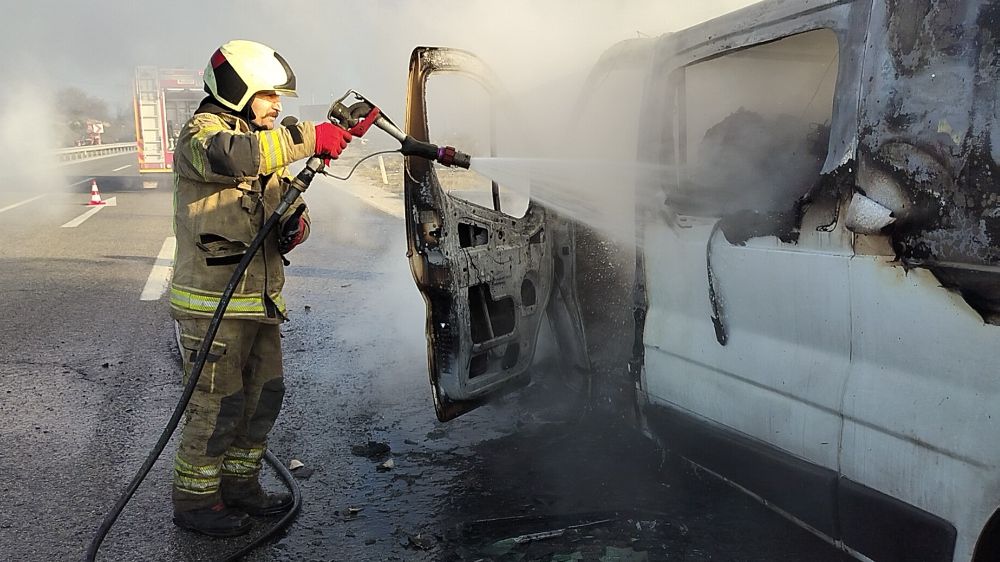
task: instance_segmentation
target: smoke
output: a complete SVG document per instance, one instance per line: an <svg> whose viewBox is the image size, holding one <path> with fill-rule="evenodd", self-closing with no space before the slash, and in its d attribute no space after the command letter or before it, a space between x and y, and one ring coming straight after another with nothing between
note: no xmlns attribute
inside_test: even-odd
<svg viewBox="0 0 1000 562"><path fill-rule="evenodd" d="M574 72L592 63L606 47L622 39L676 30L748 4L748 0L721 0L691 4L677 0L654 2L549 1L469 2L384 0L364 3L342 1L318 3L299 0L277 4L263 0L204 2L182 0L161 6L105 0L83 3L40 0L31 4L15 3L4 7L9 29L0 40L12 72L34 68L58 86L75 86L109 101L115 107L129 104L133 70L137 65L202 69L213 49L229 39L242 38L265 42L280 51L297 73L302 103L324 103L351 87L367 93L393 115L401 115L405 93L405 81L409 52L417 45L449 46L473 51L490 63L512 91L529 89L553 77Z"/></svg>
<svg viewBox="0 0 1000 562"><path fill-rule="evenodd" d="M378 1L359 7L356 2L284 2L280 6L262 0L206 2L180 0L168 6L103 1L76 3L41 0L32 4L14 3L4 9L9 29L0 39L10 76L21 77L29 98L50 97L52 90L71 86L107 101L113 110L130 108L134 67L141 65L202 69L214 48L232 38L244 38L265 42L281 52L297 73L300 98L286 102L286 112L294 113L304 104L325 104L352 87L364 92L399 121L403 120L409 52L417 45L448 46L473 51L491 66L512 95L534 95L545 87L549 98L571 95L573 84L562 77L583 75L604 49L619 40L674 30L747 4L747 0L721 0L690 5L679 0L659 2L574 2L563 0L540 3L517 0L512 2ZM50 114L52 108L39 106L35 116Z"/></svg>
<svg viewBox="0 0 1000 562"><path fill-rule="evenodd" d="M316 178L305 196L309 206L313 232L302 250L315 251L331 260L323 266L339 271L355 272L359 278L324 287L324 291L346 292L356 296L356 306L351 310L338 311L336 326L337 345L352 350L352 360L363 366L379 366L379 377L388 384L403 374L411 380L415 371L412 365L425 361L426 343L424 336L424 303L413 281L406 256L405 232L401 218L388 218L374 211L360 198L379 191L372 180L356 176L346 182L322 177ZM331 242L332 248L314 248L320 239ZM290 276L295 276L297 264L293 261L293 265L286 270ZM296 291L300 280L292 279L290 289ZM335 162L334 173L343 173ZM317 257L308 262L322 262L323 258Z"/></svg>
<svg viewBox="0 0 1000 562"><path fill-rule="evenodd" d="M53 103L46 88L38 88L37 83L22 80L7 86L8 99L0 108L0 122L4 123L0 131L0 192L30 194L54 190L62 184L62 179L53 150L57 145L57 122L52 113Z"/></svg>
<svg viewBox="0 0 1000 562"><path fill-rule="evenodd" d="M469 143L474 154L484 155L481 146L492 144L494 157L473 158L472 169L499 183L502 190L538 201L557 213L594 228L613 241L632 246L635 208L657 209L668 222L672 213L708 217L723 217L742 214L753 219L753 231L763 235L787 230L794 204L817 183L827 150L838 63L837 39L832 32L816 31L687 66L682 81L664 70L647 75L649 46L636 39L615 45L584 81L569 77L545 83L540 95L520 96L499 108L497 141ZM480 95L478 110L467 109L475 98L465 91L451 99L429 90L429 119L432 139L440 143L454 127L476 123L475 116L490 113L488 99ZM452 194L474 200L467 185ZM480 138L488 134L489 126L479 123ZM489 191L489 182L480 182L479 191ZM507 210L517 216L525 210L521 207ZM467 133L454 142L466 142ZM642 100L647 91L654 98ZM645 109L657 115L641 115Z"/></svg>
<svg viewBox="0 0 1000 562"><path fill-rule="evenodd" d="M429 128L432 143L452 144L479 157L491 151L490 126L496 124L495 143L500 160L477 159L477 169L504 186L504 210L516 216L522 214L528 195L558 211L592 226L617 241L632 240L634 201L628 193L636 183L653 186L665 170L635 165L643 73L636 69L618 70L594 82L594 91L582 91L590 71L605 50L620 41L677 30L751 3L744 0L706 2L693 6L680 2L568 2L451 3L434 0L420 3L374 2L363 11L352 10L353 42L331 31L323 14L296 23L301 37L323 37L330 45L323 58L317 56L316 42L280 43L281 32L262 40L281 50L298 72L302 103L324 103L351 87L365 93L399 124L403 123L408 58L415 45L446 46L473 52L494 72L505 94L497 106L477 83L462 75L432 76L427 86ZM425 353L424 308L405 259L402 224L386 245L371 243L377 235L359 207L346 205L320 182L308 194L316 228L335 229L337 238L368 246L376 253L371 267L378 272L379 298L370 300L366 314L345 337L344 344L380 354L362 342L391 333L398 354L422 358ZM489 180L471 172L438 168L439 177L457 195L489 206ZM308 44L309 54L294 50ZM292 2L290 13L301 5ZM354 143L347 152L360 150ZM368 136L382 135L375 129ZM331 209L329 217L321 209Z"/></svg>
<svg viewBox="0 0 1000 562"><path fill-rule="evenodd" d="M287 59L297 74L300 98L286 100L286 113L294 114L302 105L325 104L352 87L366 94L399 123L403 124L409 54L418 45L448 46L473 52L494 70L508 96L498 115L498 155L586 159L590 162L634 160L640 75L617 74L606 78L578 115L573 115L589 70L607 48L620 41L678 30L749 4L749 0L719 0L696 3L680 1L549 1L469 2L384 0L362 3L342 1L319 3L301 0L277 3L262 0L205 2L186 0L158 5L101 0L85 3L40 0L4 7L8 30L0 38L9 70L16 78L0 114L5 121L0 143L0 174L16 180L0 182L1 188L54 189L65 182L50 153L58 142L52 128L55 90L71 86L107 101L112 111L130 108L134 67L141 65L202 69L217 45L234 38L257 40L276 48ZM485 101L447 92L448 83L431 81L430 89L439 87L431 111L433 141L446 143L450 133L463 134L462 123L482 122ZM617 168L576 167L570 177L560 177L564 170L548 166L550 192L532 194L551 201L574 196L556 191L572 185L591 185ZM616 190L627 184L606 183L587 204L590 215L618 216L605 210L623 201ZM390 286L412 286L400 247L391 243L379 260L392 260ZM343 212L336 216L335 229L364 231L369 225L353 220L362 213ZM477 156L488 154L489 142L475 139ZM515 169L506 179L515 195L518 188ZM395 303L385 301L389 314ZM581 170L591 181L580 180Z"/></svg>

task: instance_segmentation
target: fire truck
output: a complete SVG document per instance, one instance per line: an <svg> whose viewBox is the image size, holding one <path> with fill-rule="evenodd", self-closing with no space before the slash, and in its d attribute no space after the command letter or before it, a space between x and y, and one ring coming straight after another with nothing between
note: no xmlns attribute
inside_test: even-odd
<svg viewBox="0 0 1000 562"><path fill-rule="evenodd" d="M172 172L173 150L181 129L197 108L204 96L202 71L186 69L170 69L151 66L139 66L135 74L134 105L135 124L138 149L138 165L140 173Z"/></svg>

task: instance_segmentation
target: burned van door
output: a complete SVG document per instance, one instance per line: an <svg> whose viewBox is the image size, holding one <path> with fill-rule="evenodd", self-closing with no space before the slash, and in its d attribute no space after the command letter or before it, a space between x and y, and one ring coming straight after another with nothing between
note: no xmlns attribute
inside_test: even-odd
<svg viewBox="0 0 1000 562"><path fill-rule="evenodd" d="M446 422L483 404L489 396L526 381L540 324L549 299L553 273L553 258L545 223L545 209L530 203L522 218L499 211L499 197L493 197L493 209L455 196L443 190L435 164L417 157L405 158L404 186L408 255L414 279L426 302L427 316L428 366L437 418ZM493 96L501 90L486 64L468 52L445 48L417 47L411 55L407 97L406 132L421 141L435 140L428 131L427 79L437 73L457 74L475 81Z"/></svg>
<svg viewBox="0 0 1000 562"><path fill-rule="evenodd" d="M661 47L662 67L650 88L670 96L659 109L665 117L659 129L647 131L647 145L661 151L661 162L675 171L664 177L665 214L649 217L642 228L648 309L644 331L645 384L651 420L686 457L715 471L828 536L836 536L836 490L841 422L839 408L850 367L850 324L848 263L853 253L849 233L835 219L838 199L826 187L837 178L821 171L831 152L830 130L839 119L837 100L841 42L835 30L799 23L807 31L793 34L774 28L764 42L758 34L741 38L741 49L731 49L733 38L677 58L676 44L666 40ZM812 192L821 193L807 209L797 203Z"/></svg>

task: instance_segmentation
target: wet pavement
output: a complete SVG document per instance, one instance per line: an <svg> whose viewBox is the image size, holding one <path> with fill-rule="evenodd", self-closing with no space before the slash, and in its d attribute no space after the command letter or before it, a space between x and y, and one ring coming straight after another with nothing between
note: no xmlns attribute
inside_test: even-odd
<svg viewBox="0 0 1000 562"><path fill-rule="evenodd" d="M309 242L291 254L286 295L293 319L283 327L288 394L269 447L284 463L298 459L312 475L299 481L304 499L301 515L283 535L251 554L247 560L505 560L838 561L850 558L739 492L662 451L618 416L590 408L573 378L551 360L539 368L533 384L445 425L436 421L427 382L423 303L409 276L401 221L370 209L351 196L314 186L309 195L315 229ZM133 277L127 260L96 289L73 289L72 274L57 283L41 257L16 275L50 278L52 296L104 298L109 305L60 323L43 320L55 302L16 305L24 329L40 343L4 346L7 356L0 373L6 392L0 402L6 426L0 433L2 484L7 504L0 526L0 560L79 559L97 524L143 459L181 390L166 303L133 303L121 297ZM170 522L169 498L171 444L104 544L101 560L220 560L248 539L207 539L175 528ZM169 194L135 194L146 198L142 219L168 233ZM99 261L136 252L102 250ZM253 533L261 533L275 518L258 520ZM67 265L79 277L88 260ZM9 273L2 283L28 282ZM271 471L267 472L269 486L281 486ZM159 246L153 235L145 245Z"/></svg>

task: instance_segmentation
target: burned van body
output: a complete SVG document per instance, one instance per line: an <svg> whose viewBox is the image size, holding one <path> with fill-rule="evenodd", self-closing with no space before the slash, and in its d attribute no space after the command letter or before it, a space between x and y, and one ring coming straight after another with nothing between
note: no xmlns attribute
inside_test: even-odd
<svg viewBox="0 0 1000 562"><path fill-rule="evenodd" d="M608 390L665 444L859 557L875 560L1000 560L1000 451L991 444L1000 427L1000 163L1000 101L998 97L1000 3L983 0L768 0L678 33L614 48L594 72L622 65L641 69L644 85L636 141L638 161L662 168L652 194L623 184L607 186L635 199L635 247L624 248L532 201L522 217L461 199L443 191L433 165L411 157L406 164L407 228L411 269L428 306L428 363L439 419L451 419L528 377L542 320L551 326L569 369ZM456 50L421 48L412 57L407 132L427 139L424 85L433 72L465 72L490 85L474 56Z"/></svg>

